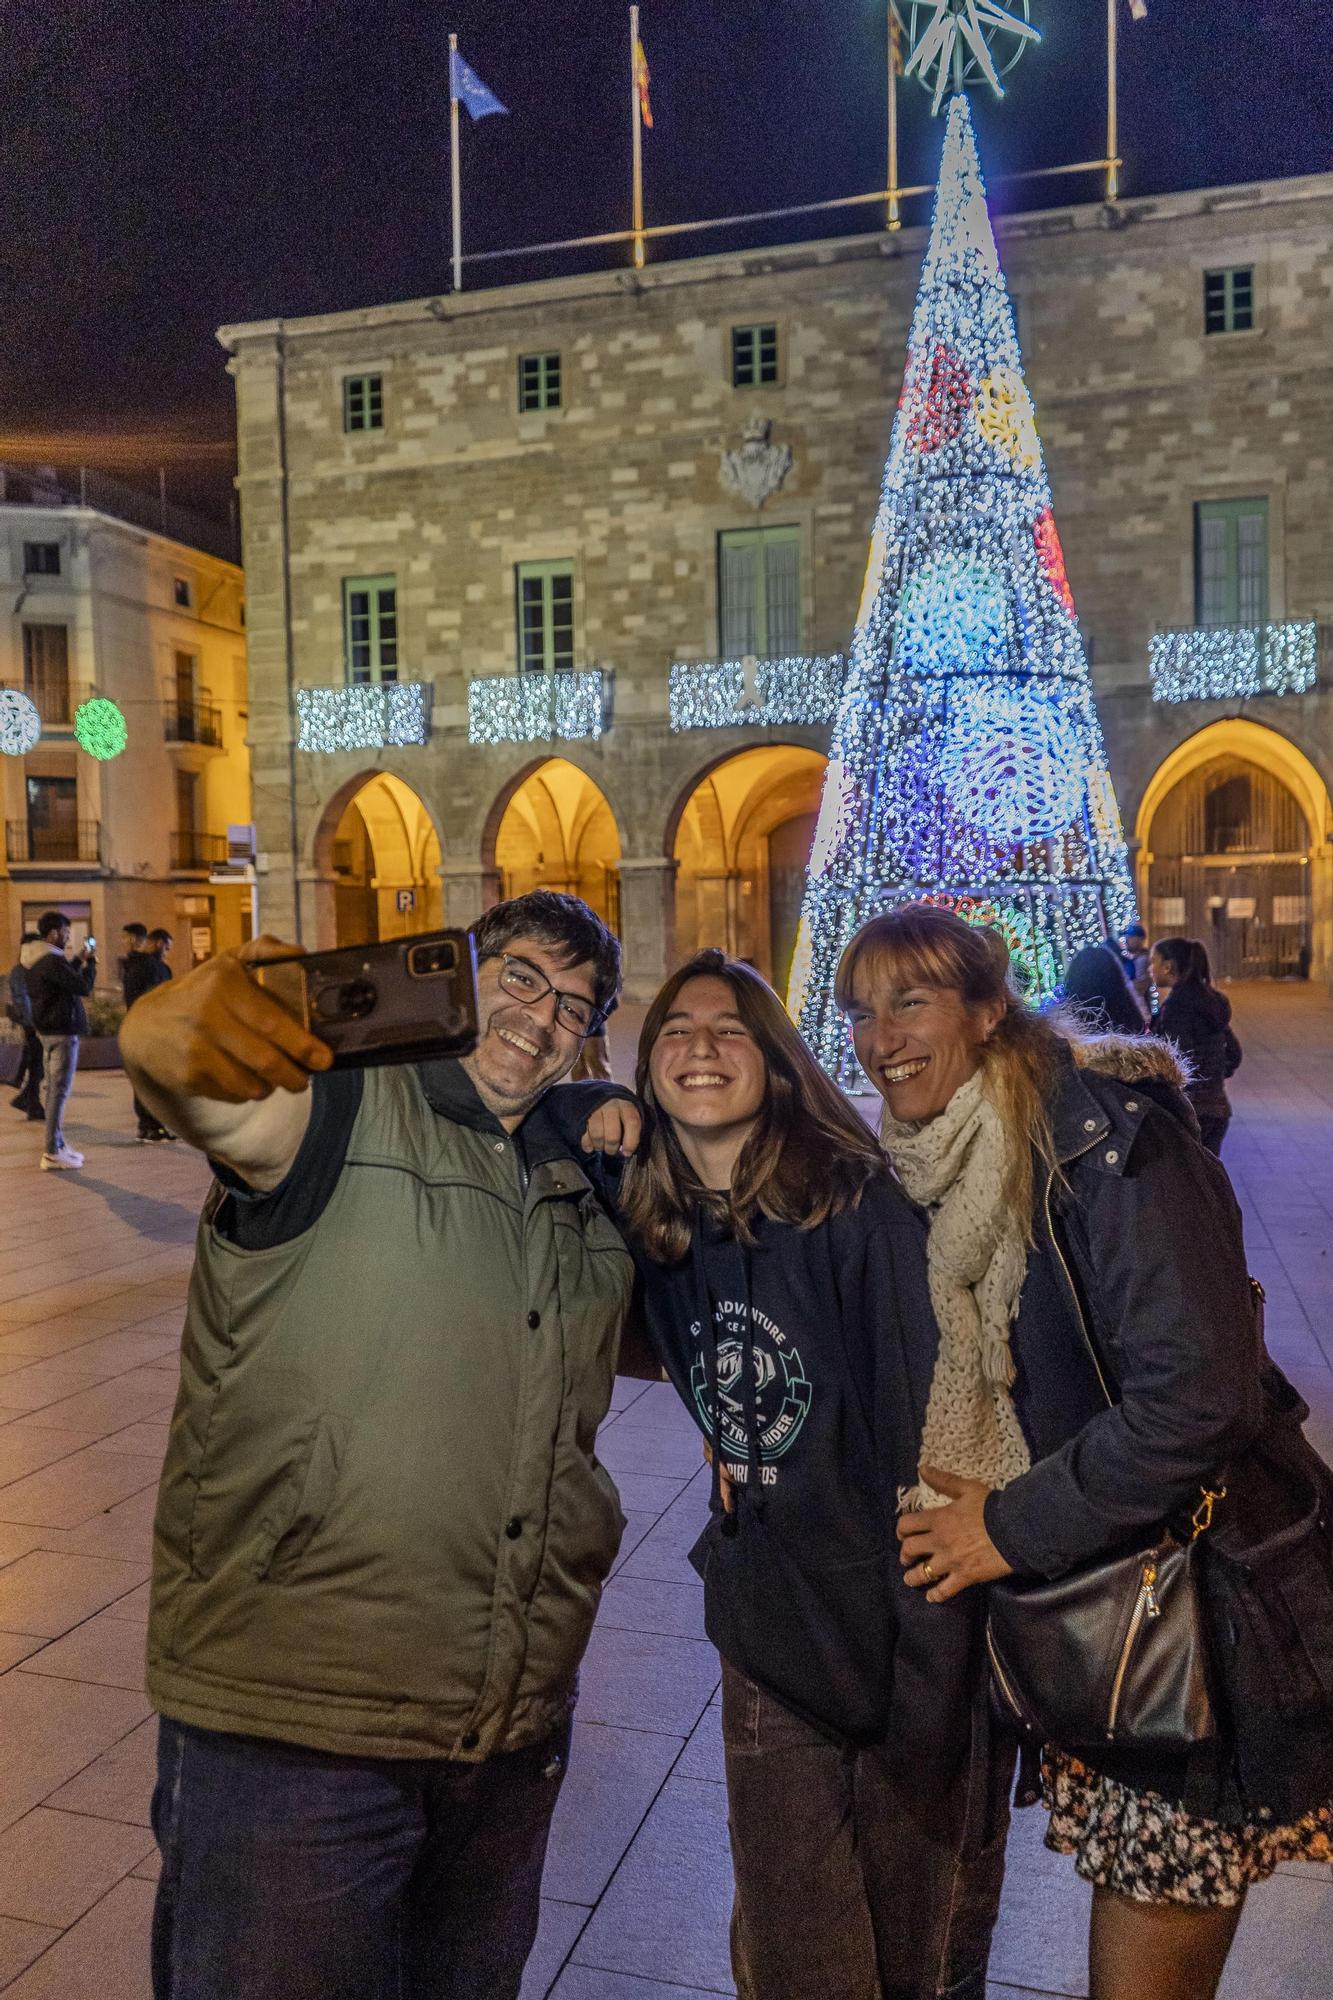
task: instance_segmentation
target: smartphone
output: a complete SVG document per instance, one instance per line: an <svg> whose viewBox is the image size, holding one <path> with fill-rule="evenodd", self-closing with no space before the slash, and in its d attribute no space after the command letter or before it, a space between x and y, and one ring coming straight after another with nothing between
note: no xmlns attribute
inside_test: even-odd
<svg viewBox="0 0 1333 2000"><path fill-rule="evenodd" d="M96 938L90 934L84 941L85 949L91 954L96 952Z"/></svg>
<svg viewBox="0 0 1333 2000"><path fill-rule="evenodd" d="M252 968L252 977L334 1052L334 1068L379 1065L470 1053L478 1037L475 948L470 934L459 929L441 931L274 961Z"/></svg>

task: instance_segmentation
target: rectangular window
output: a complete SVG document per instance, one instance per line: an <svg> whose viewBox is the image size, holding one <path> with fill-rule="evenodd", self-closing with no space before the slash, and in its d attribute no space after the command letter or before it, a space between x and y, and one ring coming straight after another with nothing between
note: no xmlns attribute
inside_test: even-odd
<svg viewBox="0 0 1333 2000"><path fill-rule="evenodd" d="M737 387L776 384L778 380L778 331L775 323L733 327L731 331L731 356L732 384Z"/></svg>
<svg viewBox="0 0 1333 2000"><path fill-rule="evenodd" d="M28 817L26 858L35 861L62 861L80 859L77 790L77 780L71 777L29 777L26 781Z"/></svg>
<svg viewBox="0 0 1333 2000"><path fill-rule="evenodd" d="M1268 620L1268 501L1264 498L1199 502L1195 508L1196 625L1200 627L1256 626Z"/></svg>
<svg viewBox="0 0 1333 2000"><path fill-rule="evenodd" d="M396 579L392 576L344 579L344 626L347 679L354 684L397 680L399 672L396 596Z"/></svg>
<svg viewBox="0 0 1333 2000"><path fill-rule="evenodd" d="M383 428L383 378L379 374L350 376L343 378L343 420L345 432L364 432Z"/></svg>
<svg viewBox="0 0 1333 2000"><path fill-rule="evenodd" d="M1204 296L1205 334L1209 335L1253 330L1254 322L1254 271L1252 266L1240 266L1204 272Z"/></svg>
<svg viewBox="0 0 1333 2000"><path fill-rule="evenodd" d="M175 775L176 799L176 831L183 835L194 835L198 830L198 773L178 769Z"/></svg>
<svg viewBox="0 0 1333 2000"><path fill-rule="evenodd" d="M24 542L23 549L23 568L25 576L51 575L56 576L61 575L61 553L59 542Z"/></svg>
<svg viewBox="0 0 1333 2000"><path fill-rule="evenodd" d="M68 656L68 630L64 624L25 624L23 630L24 688L37 707L44 726L67 726L73 721Z"/></svg>
<svg viewBox="0 0 1333 2000"><path fill-rule="evenodd" d="M520 356L519 362L519 411L543 410L561 407L561 365L559 351Z"/></svg>
<svg viewBox="0 0 1333 2000"><path fill-rule="evenodd" d="M718 544L718 595L721 656L725 659L799 657L801 654L800 577L800 530L793 526L721 533Z"/></svg>
<svg viewBox="0 0 1333 2000"><path fill-rule="evenodd" d="M516 566L516 585L518 657L521 672L550 672L573 669L574 663L574 625L573 566L570 561L526 562Z"/></svg>
<svg viewBox="0 0 1333 2000"><path fill-rule="evenodd" d="M191 585L188 579L181 577L176 577L173 584L174 602L177 607L187 609L192 608L193 599Z"/></svg>

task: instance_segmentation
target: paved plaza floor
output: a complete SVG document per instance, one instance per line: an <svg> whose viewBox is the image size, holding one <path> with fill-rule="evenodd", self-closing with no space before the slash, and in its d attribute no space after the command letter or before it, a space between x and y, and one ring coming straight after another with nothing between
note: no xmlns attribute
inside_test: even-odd
<svg viewBox="0 0 1333 2000"><path fill-rule="evenodd" d="M82 1175L38 1173L39 1127L24 1125L0 1098L0 1990L7 2000L145 2000L155 1853L148 1823L155 1726L141 1688L153 1492L175 1386L178 1333L205 1168L181 1147L137 1147L124 1079L107 1074L78 1079L69 1136L88 1156ZM584 1670L575 1748L546 1867L543 1923L523 2000L670 2000L731 1992L726 1937L730 1890L714 1652L702 1637L701 1587L684 1559L707 1505L698 1437L668 1387L621 1381L600 1452L619 1484L629 1524ZM1333 1004L1307 987L1235 988L1236 1023L1245 1049L1227 1158L1247 1213L1251 1265L1268 1289L1270 1346L1312 1405L1315 1441L1333 1454ZM992 1968L992 1996L1083 1995L1087 1896L1067 1863L1043 1852L1038 1812L1019 1816ZM1253 1894L1223 1990L1228 2000L1326 2000L1333 1987L1333 1889L1327 1871L1297 1864ZM631 1017L616 1032L620 1074L628 1074Z"/></svg>

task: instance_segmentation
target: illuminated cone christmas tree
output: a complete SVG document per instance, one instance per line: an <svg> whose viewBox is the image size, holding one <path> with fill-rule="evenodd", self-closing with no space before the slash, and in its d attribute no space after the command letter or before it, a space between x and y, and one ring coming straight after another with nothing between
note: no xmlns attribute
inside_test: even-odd
<svg viewBox="0 0 1333 2000"><path fill-rule="evenodd" d="M804 1035L829 1070L848 1083L858 1072L831 996L834 972L846 941L866 918L904 901L931 900L1003 929L1030 999L1049 995L1076 950L1127 923L1135 907L1126 852L1010 305L990 223L967 100L961 92L951 99L938 192L910 337L907 364L812 852L788 1003Z"/></svg>

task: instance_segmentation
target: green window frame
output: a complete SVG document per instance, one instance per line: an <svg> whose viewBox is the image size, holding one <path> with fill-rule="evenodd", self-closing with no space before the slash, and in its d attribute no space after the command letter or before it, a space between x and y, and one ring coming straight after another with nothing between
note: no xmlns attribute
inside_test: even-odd
<svg viewBox="0 0 1333 2000"><path fill-rule="evenodd" d="M752 530L724 531L718 535L719 640L722 659L799 657L801 653L801 530L795 526L775 526Z"/></svg>
<svg viewBox="0 0 1333 2000"><path fill-rule="evenodd" d="M520 412L547 410L562 407L561 357L557 350L521 355L518 364L518 405Z"/></svg>
<svg viewBox="0 0 1333 2000"><path fill-rule="evenodd" d="M1254 266L1246 265L1204 271L1204 330L1206 335L1251 331L1254 326Z"/></svg>
<svg viewBox="0 0 1333 2000"><path fill-rule="evenodd" d="M1257 626L1267 622L1269 613L1269 515L1266 497L1195 503L1195 622L1198 627Z"/></svg>
<svg viewBox="0 0 1333 2000"><path fill-rule="evenodd" d="M384 425L383 402L383 378L381 374L348 375L343 378L343 428L348 434L382 429Z"/></svg>
<svg viewBox="0 0 1333 2000"><path fill-rule="evenodd" d="M779 346L777 324L769 322L735 326L731 330L731 380L734 387L751 387L777 384L779 377Z"/></svg>
<svg viewBox="0 0 1333 2000"><path fill-rule="evenodd" d="M515 571L518 670L549 673L574 669L574 623L573 562L565 559L517 563Z"/></svg>
<svg viewBox="0 0 1333 2000"><path fill-rule="evenodd" d="M399 661L396 590L396 577L391 575L343 579L344 640L347 681L353 685L397 681Z"/></svg>

